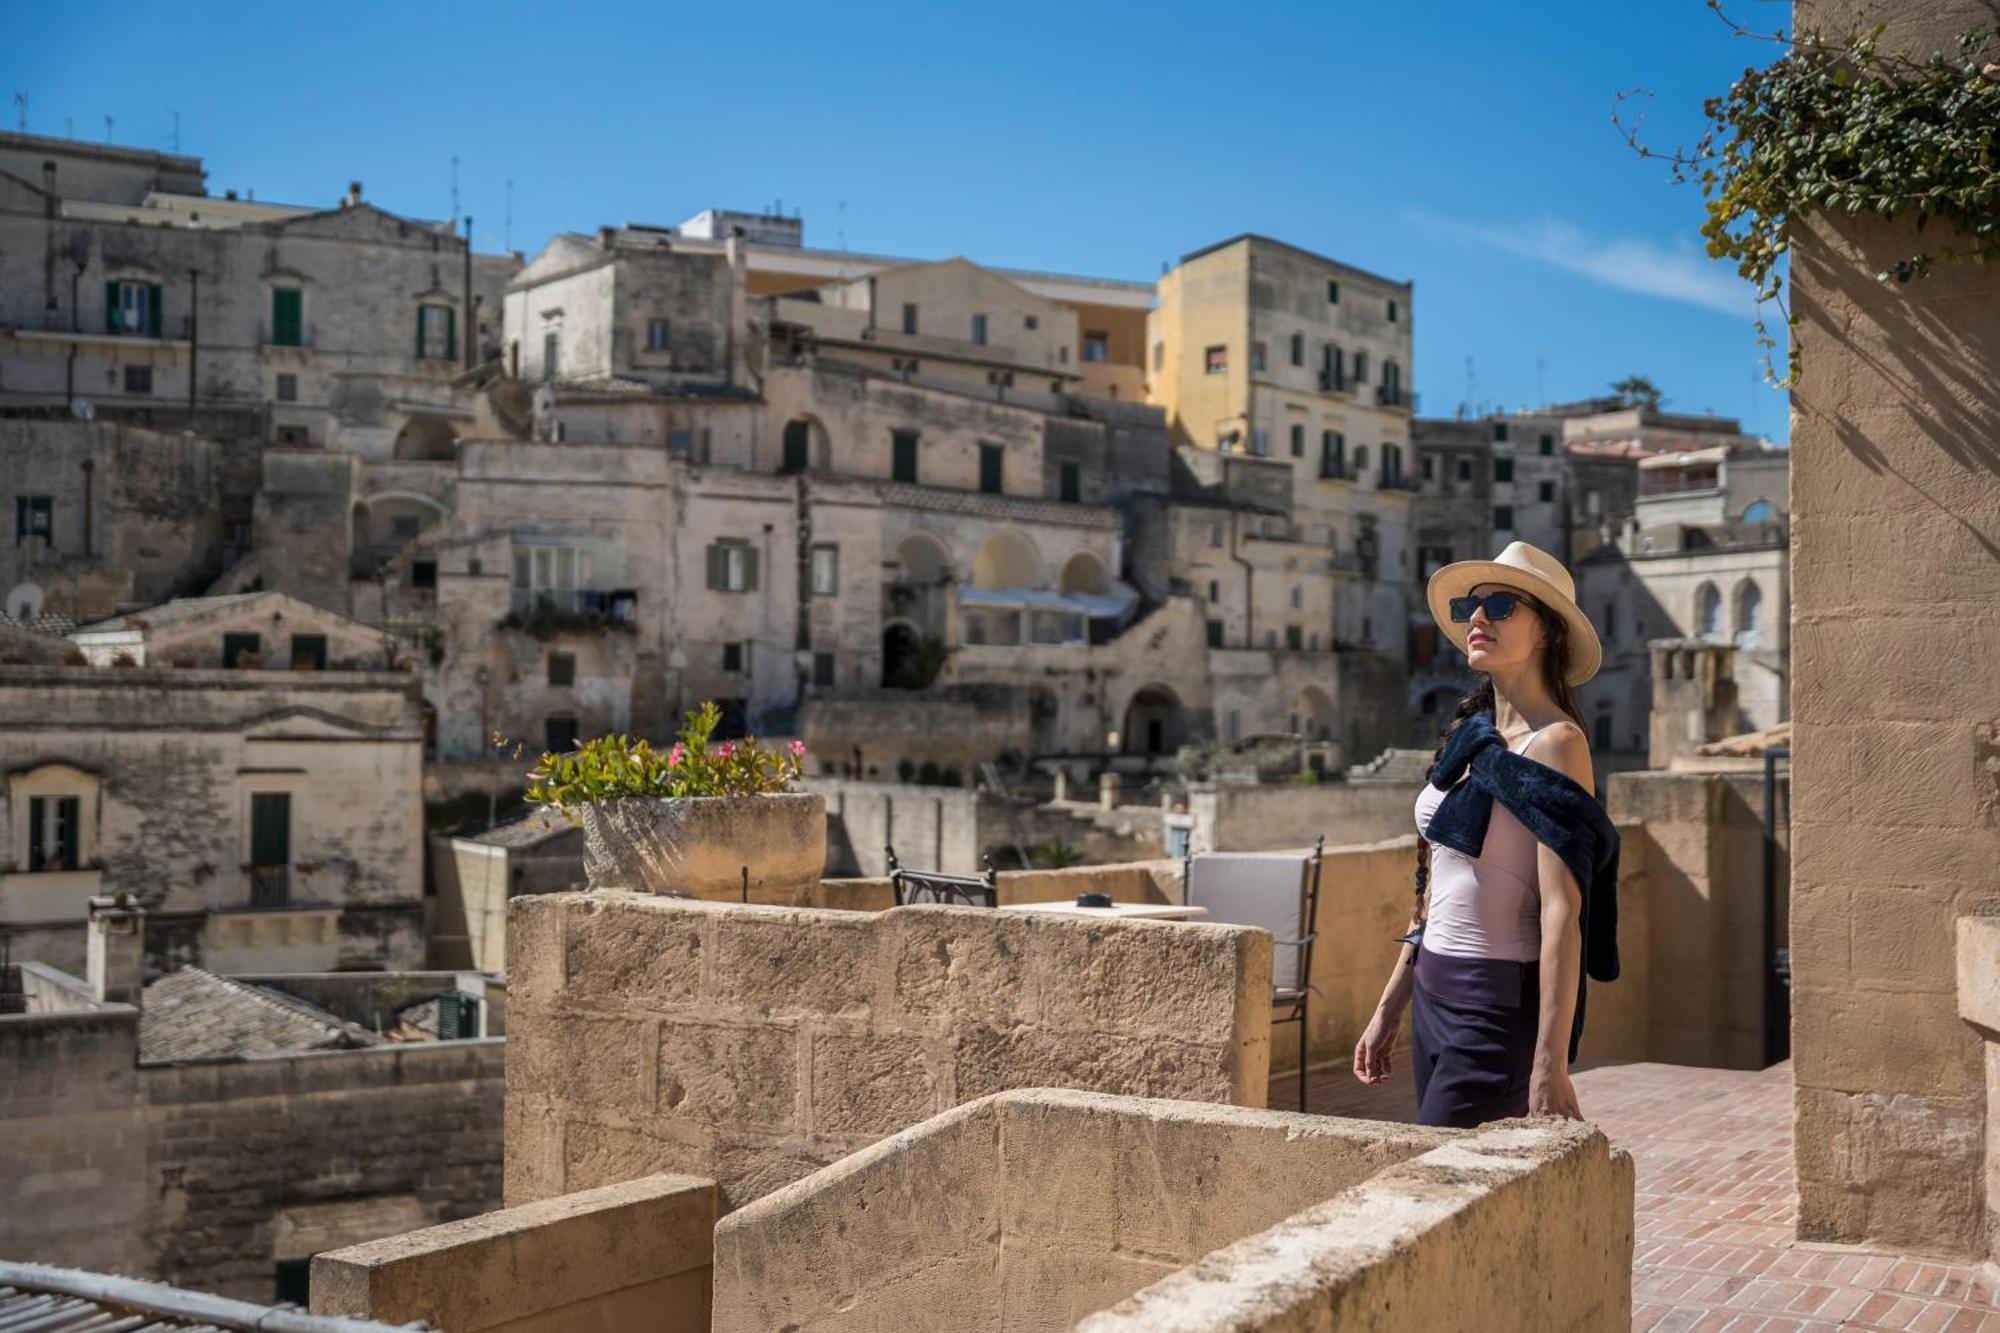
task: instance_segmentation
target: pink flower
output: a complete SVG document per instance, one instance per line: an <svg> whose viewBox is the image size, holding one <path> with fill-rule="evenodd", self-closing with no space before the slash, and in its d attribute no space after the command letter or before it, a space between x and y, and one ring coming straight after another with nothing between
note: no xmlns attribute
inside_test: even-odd
<svg viewBox="0 0 2000 1333"><path fill-rule="evenodd" d="M787 747L791 755L796 758L802 757L806 751L806 747L802 740L794 740Z"/></svg>
<svg viewBox="0 0 2000 1333"><path fill-rule="evenodd" d="M726 759L732 756L736 750L736 745L732 742L724 742L718 748L718 753L719 757Z"/></svg>
<svg viewBox="0 0 2000 1333"><path fill-rule="evenodd" d="M668 767L675 767L679 765L684 756L684 745L677 741L672 747L668 757Z"/></svg>

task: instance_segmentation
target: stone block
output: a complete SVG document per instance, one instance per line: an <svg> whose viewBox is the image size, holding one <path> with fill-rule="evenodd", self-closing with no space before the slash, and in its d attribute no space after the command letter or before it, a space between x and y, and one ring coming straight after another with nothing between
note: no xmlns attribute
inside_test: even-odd
<svg viewBox="0 0 2000 1333"><path fill-rule="evenodd" d="M1983 1029L1986 1042L2000 1042L2000 917L1978 917L1962 916L1956 922L1955 957L1958 1016Z"/></svg>
<svg viewBox="0 0 2000 1333"><path fill-rule="evenodd" d="M811 1128L814 1133L888 1134L904 1129L945 1108L946 1102L932 1055L923 1039L903 1034L855 1034L820 1032L811 1037Z"/></svg>
<svg viewBox="0 0 2000 1333"><path fill-rule="evenodd" d="M688 914L665 914L638 910L611 914L581 910L569 915L565 943L566 998L576 1003L668 1009L691 1003L700 992L705 917Z"/></svg>
<svg viewBox="0 0 2000 1333"><path fill-rule="evenodd" d="M1983 1098L1942 1098L1871 1092L1852 1093L1801 1085L1794 1096L1800 1238L1858 1244L1901 1251L1971 1258L1986 1253L1983 1159L1985 1147L1985 1108Z"/></svg>
<svg viewBox="0 0 2000 1333"><path fill-rule="evenodd" d="M564 925L578 894L532 894L513 897L507 904L506 944L507 948L506 970L509 1004L532 1007L551 1004L563 989L567 958L564 940Z"/></svg>
<svg viewBox="0 0 2000 1333"><path fill-rule="evenodd" d="M811 1013L860 1013L868 1008L876 995L878 973L877 925L872 918L841 913L738 906L715 918L705 999L763 1016Z"/></svg>
<svg viewBox="0 0 2000 1333"><path fill-rule="evenodd" d="M702 1126L674 1122L640 1125L586 1119L574 1114L561 1114L558 1122L562 1155L562 1193L618 1184L661 1173L681 1174L715 1178L714 1131Z"/></svg>
<svg viewBox="0 0 2000 1333"><path fill-rule="evenodd" d="M1232 1100L1235 1051L1230 1046L1200 1045L1157 1038L1128 1037L1044 1027L1001 1029L970 1023L958 1031L954 1063L955 1090L961 1101L1017 1088L1066 1088L1141 1096L1224 1102Z"/></svg>
<svg viewBox="0 0 2000 1333"><path fill-rule="evenodd" d="M1889 989L1934 992L1949 990L1954 983L1957 912L1951 887L1892 884L1858 884L1848 894L1851 941L1851 978L1860 985Z"/></svg>
<svg viewBox="0 0 2000 1333"><path fill-rule="evenodd" d="M1253 932L1243 928L1156 922L1100 922L1079 918L1052 918L1034 934L1031 945L1044 1022L1064 1029L1165 1037L1192 1043L1227 1043L1235 1037L1239 1017L1236 1002ZM1268 950L1267 936L1257 935Z"/></svg>
<svg viewBox="0 0 2000 1333"><path fill-rule="evenodd" d="M1040 1011L1036 974L1029 961L1029 941L1034 923L1029 917L970 908L913 907L894 910L882 919L890 937L889 950L897 1009L907 1021L928 1026L970 1017L999 1023L1032 1021Z"/></svg>
<svg viewBox="0 0 2000 1333"><path fill-rule="evenodd" d="M766 1024L722 1024L664 1021L659 1026L655 1108L661 1115L721 1127L747 1127L762 1130L789 1129L801 1123L798 1093L798 1036L794 1029Z"/></svg>
<svg viewBox="0 0 2000 1333"><path fill-rule="evenodd" d="M1957 1017L1955 994L1848 990L1826 991L1795 984L1793 999L1794 1077L1804 1086L1854 1093L1909 1094L1922 1097L1959 1099L1979 1095L1982 1084L1980 1038Z"/></svg>

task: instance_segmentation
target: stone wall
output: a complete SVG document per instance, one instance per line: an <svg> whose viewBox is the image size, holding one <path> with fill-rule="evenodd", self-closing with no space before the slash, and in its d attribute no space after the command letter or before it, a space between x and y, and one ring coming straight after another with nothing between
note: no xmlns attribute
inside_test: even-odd
<svg viewBox="0 0 2000 1333"><path fill-rule="evenodd" d="M702 903L612 892L521 897L510 906L507 1202L513 1205L667 1170L715 1177L731 1209L959 1102L1011 1087L1049 1084L1261 1106L1268 1072L1269 936L1249 929L992 913L977 909L914 907L873 914Z"/></svg>
<svg viewBox="0 0 2000 1333"><path fill-rule="evenodd" d="M1905 285L1875 279L1894 259L1955 239L1896 225L1813 216L1792 227L1793 307L1804 368L1793 393L1794 905L1796 1148L1801 1237L1940 1253L1984 1254L1988 1224L1980 1178L1986 1116L1982 1041L1957 1015L1952 944L1956 917L2000 913L1994 856L2000 849L1999 613L1992 593L2000 573L2000 395L2000 264L1948 265ZM1880 50L1952 53L1956 35L1993 22L1984 0L1811 0L1796 7L1795 26L1835 37L1885 24Z"/></svg>
<svg viewBox="0 0 2000 1333"><path fill-rule="evenodd" d="M317 1255L312 1270L312 1309L315 1314L361 1316L396 1324L418 1321L456 1333L567 1333L571 1330L641 1328L662 1333L709 1333L711 1260L717 1203L714 1181L687 1176L659 1175L494 1212Z"/></svg>
<svg viewBox="0 0 2000 1333"><path fill-rule="evenodd" d="M954 1328L1063 1329L1218 1248L1357 1184L1383 1168L1454 1140L1456 1132L1178 1102L1041 1090L1004 1093L961 1106L764 1197L721 1220L715 1232L716 1333L752 1333L772 1329ZM898 1206L870 1208L867 1201L887 1196Z"/></svg>
<svg viewBox="0 0 2000 1333"><path fill-rule="evenodd" d="M830 876L879 876L887 873L885 848L893 845L904 866L955 874L976 873L982 848L979 823L980 796L969 788L953 788L811 777L800 784L803 790L821 795L826 803L828 827L826 873Z"/></svg>
<svg viewBox="0 0 2000 1333"><path fill-rule="evenodd" d="M1621 1333L1632 1326L1634 1163L1593 1127L1576 1121L1502 1120L1375 1174L1362 1185L1211 1254L1110 1309L1075 1324L1078 1333L1395 1333L1410 1329L1479 1329L1499 1333L1536 1333L1557 1329L1591 1333Z"/></svg>
<svg viewBox="0 0 2000 1333"><path fill-rule="evenodd" d="M1323 834L1329 847L1340 847L1398 837L1414 828L1415 790L1403 785L1352 785L1342 782L1324 782L1312 785L1218 784L1193 787L1189 790L1188 811L1193 820L1190 851L1254 851L1310 845Z"/></svg>
<svg viewBox="0 0 2000 1333"><path fill-rule="evenodd" d="M421 1044L173 1066L137 1065L137 1009L116 1005L98 1012L0 1017L0 1142L0 1194L24 1206L0 1208L0 1257L136 1274L244 1300L271 1300L277 1262L495 1208L500 1194L502 1041Z"/></svg>

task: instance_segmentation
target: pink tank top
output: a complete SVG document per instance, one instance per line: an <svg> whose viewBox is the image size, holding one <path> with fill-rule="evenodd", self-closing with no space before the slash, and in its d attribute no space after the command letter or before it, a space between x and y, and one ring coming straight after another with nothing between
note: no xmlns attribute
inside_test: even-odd
<svg viewBox="0 0 2000 1333"><path fill-rule="evenodd" d="M1540 904L1537 888L1539 843L1511 812L1495 801L1481 852L1476 858L1437 844L1430 844L1429 904L1422 948L1443 955L1528 962L1540 957ZM1417 830L1424 833L1446 792L1427 782L1414 806Z"/></svg>

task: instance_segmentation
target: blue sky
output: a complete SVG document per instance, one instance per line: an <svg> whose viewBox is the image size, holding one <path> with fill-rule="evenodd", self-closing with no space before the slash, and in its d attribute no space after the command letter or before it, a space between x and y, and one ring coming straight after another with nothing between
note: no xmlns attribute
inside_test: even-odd
<svg viewBox="0 0 2000 1333"><path fill-rule="evenodd" d="M1310 4L692 5L606 0L590 5L12 3L6 4L0 85L27 94L30 131L90 138L155 148L179 147L206 156L211 185L287 202L331 204L352 177L382 206L422 217L451 215L451 157L481 248L535 250L555 231L631 221L676 222L708 206L800 209L810 244L1149 280L1178 255L1239 231L1256 230L1416 284L1416 382L1426 413L1448 413L1471 392L1476 401L1510 407L1592 393L1631 371L1651 375L1675 408L1717 410L1784 439L1785 397L1762 383L1747 285L1700 253L1701 197L1628 152L1608 119L1619 89L1651 88L1649 131L1669 143L1697 135L1700 103L1772 49L1732 38L1700 1ZM1765 29L1789 24L1787 4L1735 0L1735 16Z"/></svg>

